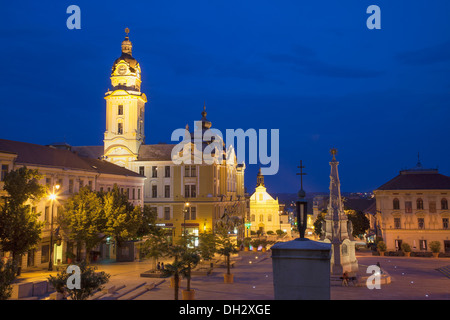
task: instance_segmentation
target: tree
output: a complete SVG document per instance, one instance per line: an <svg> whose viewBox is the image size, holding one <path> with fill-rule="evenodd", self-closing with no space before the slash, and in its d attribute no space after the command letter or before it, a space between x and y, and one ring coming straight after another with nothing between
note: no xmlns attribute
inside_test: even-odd
<svg viewBox="0 0 450 320"><path fill-rule="evenodd" d="M14 261L9 259L6 263L2 258L0 261L0 300L6 300L11 297L12 287L11 285L12 283L16 277L17 267Z"/></svg>
<svg viewBox="0 0 450 320"><path fill-rule="evenodd" d="M89 256L92 249L103 240L105 236L100 234L105 230L106 221L102 205L102 201L98 194L87 187L80 188L79 192L68 199L61 214L58 216L58 221L63 231L70 239L84 244L86 249L86 261L89 262L90 258Z"/></svg>
<svg viewBox="0 0 450 320"><path fill-rule="evenodd" d="M350 210L349 215L348 213L348 218L351 222L352 223L353 231L352 233L353 237L357 237L361 238L366 232L370 227L370 222L369 220L362 211L360 211Z"/></svg>
<svg viewBox="0 0 450 320"><path fill-rule="evenodd" d="M314 225L314 234L318 236L321 236L322 234L322 226L325 220L325 218L327 211L325 210L318 214L318 215L313 225Z"/></svg>
<svg viewBox="0 0 450 320"><path fill-rule="evenodd" d="M7 251L11 252L14 260L17 264L18 275L20 274L21 266L21 255L25 253L36 245L40 240L43 223L39 221L39 217L40 213L33 212L30 205L25 203L29 201L33 202L38 200L44 196L46 188L38 183L41 176L37 170L33 170L22 167L18 169L11 171L5 176L3 189L8 193L4 198L4 203L0 208L0 245L3 251Z"/></svg>
<svg viewBox="0 0 450 320"><path fill-rule="evenodd" d="M104 230L102 230L105 235L114 237L119 247L123 242L136 237L143 220L143 216L140 206L135 207L129 202L126 194L121 193L117 185L114 185L113 189L109 192L105 194L100 194L103 201L103 205L105 224Z"/></svg>
<svg viewBox="0 0 450 320"><path fill-rule="evenodd" d="M88 266L87 262L84 261L79 264L80 272L80 289L74 288L70 289L67 285L69 279L72 275L68 273L64 270L60 271L55 277L50 275L48 278L49 282L52 284L56 291L65 295L67 294L72 300L86 300L96 292L102 289L104 284L105 284L109 281L110 275L104 272L96 272L97 267Z"/></svg>

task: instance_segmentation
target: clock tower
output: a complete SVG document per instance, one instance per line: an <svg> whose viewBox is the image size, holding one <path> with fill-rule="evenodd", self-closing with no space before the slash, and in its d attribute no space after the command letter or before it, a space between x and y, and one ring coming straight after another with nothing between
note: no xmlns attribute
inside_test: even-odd
<svg viewBox="0 0 450 320"><path fill-rule="evenodd" d="M141 70L139 64L132 55L132 44L128 37L129 29L125 28L126 36L122 44L122 55L114 62L111 73L111 81L112 89L108 90L105 95L106 105L106 130L104 136L104 155L106 159L120 166L129 167L129 162L136 160L138 155L140 146L145 143L144 126L144 122L145 104L147 101L146 95L141 92Z"/></svg>

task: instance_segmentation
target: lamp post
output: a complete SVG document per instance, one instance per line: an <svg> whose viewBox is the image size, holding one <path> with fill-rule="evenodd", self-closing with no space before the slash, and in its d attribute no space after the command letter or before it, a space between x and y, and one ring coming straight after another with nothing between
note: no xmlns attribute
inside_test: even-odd
<svg viewBox="0 0 450 320"><path fill-rule="evenodd" d="M55 190L59 190L60 186L59 184L53 186L52 191L52 192L49 196L49 197L51 201L51 218L50 237L50 247L49 262L48 271L53 271L53 246L54 248L53 239L53 220L54 200L56 200L57 196Z"/></svg>
<svg viewBox="0 0 450 320"><path fill-rule="evenodd" d="M184 205L183 216L184 214L183 232L183 236L186 236L186 216L188 212L189 206L189 202L186 202Z"/></svg>

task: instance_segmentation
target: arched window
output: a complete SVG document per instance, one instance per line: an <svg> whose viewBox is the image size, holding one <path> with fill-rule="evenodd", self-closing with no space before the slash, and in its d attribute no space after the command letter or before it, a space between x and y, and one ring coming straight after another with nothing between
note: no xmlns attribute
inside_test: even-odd
<svg viewBox="0 0 450 320"><path fill-rule="evenodd" d="M443 198L441 201L441 209L444 210L448 210L448 203L447 199Z"/></svg>
<svg viewBox="0 0 450 320"><path fill-rule="evenodd" d="M264 221L264 216L261 214L259 218L259 221L262 222Z"/></svg>
<svg viewBox="0 0 450 320"><path fill-rule="evenodd" d="M399 210L400 208L400 204L399 199L395 198L393 201L393 209L395 210Z"/></svg>
<svg viewBox="0 0 450 320"><path fill-rule="evenodd" d="M418 198L416 202L417 206L417 210L423 210L424 206L423 208L423 201L420 197L419 200Z"/></svg>

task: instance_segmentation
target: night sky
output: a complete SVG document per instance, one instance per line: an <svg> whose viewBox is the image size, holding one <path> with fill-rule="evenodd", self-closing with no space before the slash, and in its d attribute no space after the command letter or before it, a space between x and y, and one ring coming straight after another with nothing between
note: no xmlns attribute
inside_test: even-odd
<svg viewBox="0 0 450 320"><path fill-rule="evenodd" d="M399 170L416 166L418 152L423 166L437 168L442 174L450 175L450 76L450 0L418 1L389 0L297 1L232 0L224 1L26 1L2 1L0 25L1 41L1 115L0 138L42 144L64 141L72 145L102 145L105 126L105 93L110 86L109 76L114 60L120 56L125 27L129 27L134 55L142 67L142 90L149 98L146 108L146 143L170 142L172 131L200 119L204 100L212 126L219 129L280 129L280 169L277 175L265 177L269 193L298 192L297 161L303 160L307 174L304 181L306 192L328 191L330 148L337 148L342 191L372 191L398 174ZM381 30L370 30L366 27L367 7L374 4L381 8ZM81 8L81 30L68 30L66 8L73 3ZM249 192L253 192L259 165L247 165L246 184Z"/></svg>

